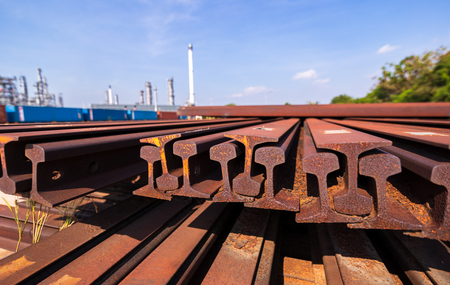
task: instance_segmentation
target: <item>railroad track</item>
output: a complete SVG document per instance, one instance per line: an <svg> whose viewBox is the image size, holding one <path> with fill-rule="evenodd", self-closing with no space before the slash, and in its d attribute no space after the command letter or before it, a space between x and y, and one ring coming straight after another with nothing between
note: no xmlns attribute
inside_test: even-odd
<svg viewBox="0 0 450 285"><path fill-rule="evenodd" d="M82 128L44 126L40 131L36 125L23 126L21 131L0 126L1 191L32 198L43 205L52 207L139 175L141 184L132 192L135 196L0 261L0 278L6 284L23 283L125 284L129 283L190 284L443 284L449 283L450 261L448 244L450 240L449 213L450 162L448 121L449 103L418 104L386 104L384 109L371 105L329 107L319 106L308 109L297 106L273 108L187 108L180 111L180 115L245 116L251 117L200 121L182 121L142 124L98 125Z"/></svg>

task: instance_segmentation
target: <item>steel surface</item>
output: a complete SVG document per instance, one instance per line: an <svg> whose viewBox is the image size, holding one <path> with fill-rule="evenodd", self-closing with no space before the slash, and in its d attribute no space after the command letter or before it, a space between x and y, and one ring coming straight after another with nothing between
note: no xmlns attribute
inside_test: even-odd
<svg viewBox="0 0 450 285"><path fill-rule="evenodd" d="M31 190L31 181L32 163L25 156L25 145L31 143L39 143L88 138L101 137L123 134L140 133L148 132L140 138L149 136L148 131L164 130L165 134L170 133L169 129L180 127L184 127L181 131L194 130L199 128L198 124L205 125L211 124L208 128L213 128L222 124L212 124L213 120L202 122L200 121L193 126L188 122L179 123L159 124L148 125L103 127L93 128L84 128L73 130L61 130L9 133L0 135L0 160L1 164L0 179L0 190L7 194L13 194L23 192L27 192ZM222 121L224 123L230 120Z"/></svg>
<svg viewBox="0 0 450 285"><path fill-rule="evenodd" d="M248 197L240 195L234 192L231 185L232 180L235 176L236 172L238 166L236 164L237 160L236 158L240 156L244 153L242 145L236 141L232 140L234 141L228 143L224 143L211 147L210 152L210 159L219 162L221 166L222 175L223 187L222 191L219 191L213 198L213 202L247 202L255 200L253 197Z"/></svg>
<svg viewBox="0 0 450 285"><path fill-rule="evenodd" d="M278 143L273 146L263 146L255 151L255 162L264 165L266 169L266 185L265 194L262 198L257 199L253 202L244 204L247 207L251 207L267 209L292 211L299 212L299 197L285 190L278 189L277 184L279 178L274 173L274 168L279 165L285 163L286 159L289 155L292 146L295 142L294 137L296 136L300 126L300 122L297 122L294 126Z"/></svg>
<svg viewBox="0 0 450 285"><path fill-rule="evenodd" d="M152 203L152 200L140 197L132 197L82 222L76 223L67 229L56 233L50 239L45 239L34 245L24 249L12 255L0 260L0 271L2 275L2 284L17 284L26 280L56 262L60 262L83 245L89 242L109 230L113 228L133 215L147 207ZM11 264L17 263L20 259L27 262L20 262L20 266L16 266L11 270Z"/></svg>
<svg viewBox="0 0 450 285"><path fill-rule="evenodd" d="M197 116L232 117L301 117L305 118L310 117L388 117L441 117L446 118L450 117L450 103L446 102L435 103L428 102L426 103L383 103L361 104L336 104L304 105L275 105L253 106L220 106L182 107L177 111L179 116Z"/></svg>
<svg viewBox="0 0 450 285"><path fill-rule="evenodd" d="M270 214L270 211L261 209L254 209L244 208L234 226L220 250L203 281L202 284L251 284L256 272L258 260L261 254L264 237Z"/></svg>
<svg viewBox="0 0 450 285"><path fill-rule="evenodd" d="M373 121L389 123L395 123L413 125L422 125L438 127L446 127L450 126L450 120L448 119L419 119L399 118L348 118L348 119L360 121Z"/></svg>
<svg viewBox="0 0 450 285"><path fill-rule="evenodd" d="M128 178L145 173L147 168L145 161L140 156L141 139L149 136L166 134L168 130L159 130L151 132L138 133L74 140L27 145L25 153L32 162L32 181L31 196L38 202L48 206L54 206ZM195 126L175 130L187 131L196 129ZM151 153L146 159L154 162ZM152 170L150 176L154 175ZM153 177L149 177L152 182Z"/></svg>
<svg viewBox="0 0 450 285"><path fill-rule="evenodd" d="M153 234L172 218L190 204L176 201L170 203L166 202L156 207L140 217L93 248L82 255L38 284L52 284L65 283L64 280L69 281L66 276L70 276L74 280L78 280L78 284L90 284L94 282L106 273L131 251L137 247Z"/></svg>
<svg viewBox="0 0 450 285"><path fill-rule="evenodd" d="M328 226L341 276L344 284L356 285L389 284L395 285L395 283L367 235L363 230L354 230L346 228L344 225L333 224Z"/></svg>
<svg viewBox="0 0 450 285"><path fill-rule="evenodd" d="M147 284L151 282L154 284L167 284L177 272L184 262L206 235L210 229L226 208L227 204L206 202L195 212L171 235L159 246L119 284Z"/></svg>
<svg viewBox="0 0 450 285"><path fill-rule="evenodd" d="M387 196L386 189L387 178L393 175L401 172L401 167L399 158L381 151L375 151L377 152L366 155L359 160L359 173L365 176L372 177L375 181L376 194L375 213L372 215L364 219L363 223L354 224L350 224L349 227L354 228L383 229L412 230L419 230L423 228L423 226L410 212L398 203L398 202Z"/></svg>
<svg viewBox="0 0 450 285"><path fill-rule="evenodd" d="M317 148L330 149L344 154L346 159L345 166L344 179L345 185L344 189L334 194L333 198L335 210L339 213L353 215L367 215L372 211L373 201L371 196L364 190L358 187L357 183L358 173L358 156L362 153L378 147L392 145L391 141L377 137L327 122L316 119L307 119L306 122L308 125Z"/></svg>
<svg viewBox="0 0 450 285"><path fill-rule="evenodd" d="M238 175L233 181L233 189L236 193L247 196L257 196L261 190L261 182L257 181L251 177L252 175L252 165L254 148L258 145L269 142L276 142L300 120L298 119L290 119L286 120L282 120L241 129L229 132L224 136L237 140L245 146L245 157L244 172Z"/></svg>
<svg viewBox="0 0 450 285"><path fill-rule="evenodd" d="M319 240L319 244L323 262L326 279L327 285L343 285L342 277L339 269L330 235L328 230L328 226L325 224L317 224L317 235Z"/></svg>
<svg viewBox="0 0 450 285"><path fill-rule="evenodd" d="M212 165L209 156L209 151L212 146L231 140L223 136L223 132L214 134L198 137L186 140L180 140L175 142L173 148L173 153L181 157L183 165L183 184L181 188L175 190L170 194L175 195L209 199L220 187L223 183L216 173L218 169L215 170ZM196 180L192 181L191 176ZM191 182L197 182L193 184Z"/></svg>
<svg viewBox="0 0 450 285"><path fill-rule="evenodd" d="M319 192L319 198L310 203L301 206L299 213L296 214L296 222L300 223L335 223L358 222L362 221L361 217L343 215L334 211L331 206L330 198L327 187L327 177L330 173L339 169L339 162L337 156L333 153L322 150L316 148L309 129L308 124L305 124L303 129L304 133L303 138L303 156L302 161L303 167L303 171L314 175L317 177Z"/></svg>
<svg viewBox="0 0 450 285"><path fill-rule="evenodd" d="M393 253L395 261L404 271L409 280L414 284L423 285L431 285L435 284L428 277L426 273L421 270L423 270L420 265L415 259L413 255L409 252L405 245L398 240L395 235L392 231L377 231L378 235L383 239L383 244L386 245L388 250Z"/></svg>
<svg viewBox="0 0 450 285"><path fill-rule="evenodd" d="M396 156L401 160L402 166L431 182L445 187L445 191L435 195L432 197L434 206L431 210L431 216L433 219L433 223L427 226L423 231L427 237L443 239L444 240L450 240L450 197L449 193L450 189L450 159L443 156L437 155L425 149L412 146L404 143L396 142L396 146L384 147L381 149ZM422 192L425 190L419 189L417 190Z"/></svg>
<svg viewBox="0 0 450 285"><path fill-rule="evenodd" d="M414 258L412 259L419 264L422 270L427 276L433 284L448 284L450 279L450 264L449 247L444 242L437 240L413 237L394 232L394 235Z"/></svg>
<svg viewBox="0 0 450 285"><path fill-rule="evenodd" d="M386 135L430 145L446 149L450 149L450 130L441 128L435 128L419 126L402 125L398 124L384 123L347 120L340 120L326 119L326 121L359 129L376 133L382 135Z"/></svg>
<svg viewBox="0 0 450 285"><path fill-rule="evenodd" d="M162 175L156 178L156 183L159 190L166 191L177 190L180 187L181 181L180 177L171 174L170 171L176 168L173 156L173 145L176 139L185 139L198 136L210 134L255 124L261 121L257 120L250 120L252 121L247 121L235 123L224 124L212 127L183 132L174 132L166 135L149 137L141 140L142 143L148 143L156 146L160 153L162 169Z"/></svg>

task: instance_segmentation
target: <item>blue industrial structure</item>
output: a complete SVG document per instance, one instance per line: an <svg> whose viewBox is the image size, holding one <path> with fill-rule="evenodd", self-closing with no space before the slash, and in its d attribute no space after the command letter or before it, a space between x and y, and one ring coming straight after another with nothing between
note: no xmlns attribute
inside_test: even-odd
<svg viewBox="0 0 450 285"><path fill-rule="evenodd" d="M97 109L89 108L90 109L74 108L44 107L36 106L19 106L7 105L6 108L7 119L9 123L23 123L46 122L66 122L89 121L106 121L129 120L158 120L157 111L129 110Z"/></svg>

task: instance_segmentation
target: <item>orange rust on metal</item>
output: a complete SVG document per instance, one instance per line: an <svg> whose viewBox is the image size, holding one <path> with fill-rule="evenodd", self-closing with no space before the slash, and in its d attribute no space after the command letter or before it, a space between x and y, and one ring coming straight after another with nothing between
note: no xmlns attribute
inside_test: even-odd
<svg viewBox="0 0 450 285"><path fill-rule="evenodd" d="M274 178L274 168L279 165L285 163L285 156L288 156L292 145L294 142L294 136L296 135L300 125L299 121L290 132L289 134L286 134L284 138L277 143L277 146L272 146L262 147L256 150L255 155L255 162L264 165L266 168L266 187L265 196L259 199L254 202L245 204L246 207L251 207L278 210L284 210L298 212L299 210L299 197L285 190L281 190L275 193L277 181L275 176Z"/></svg>
<svg viewBox="0 0 450 285"><path fill-rule="evenodd" d="M408 144L396 141L396 146L383 147L382 150L399 157L403 167L432 182L437 185L441 185L445 187L445 191L433 197L434 206L431 210L431 216L434 221L423 229L425 237L435 238L450 241L450 235L450 159L444 157L430 152L423 148L412 146Z"/></svg>
<svg viewBox="0 0 450 285"><path fill-rule="evenodd" d="M310 117L316 117L320 118L327 117L425 117L443 117L445 118L449 116L450 102L409 102L407 103L381 103L359 104L329 104L307 105L272 105L256 106L252 105L244 106L194 106L182 107L176 112L180 116L201 116L224 117L301 117L305 118Z"/></svg>
<svg viewBox="0 0 450 285"><path fill-rule="evenodd" d="M359 173L362 175L371 177L375 180L376 196L376 209L374 214L364 219L363 223L351 224L348 227L355 228L386 229L419 230L423 228L423 225L408 211L397 202L390 198L386 194L386 185L388 177L401 172L400 160L399 158L381 151L377 151L377 153L366 155L359 160Z"/></svg>
<svg viewBox="0 0 450 285"><path fill-rule="evenodd" d="M245 145L245 157L244 172L238 175L233 181L233 188L236 193L247 196L255 196L259 194L261 189L261 183L251 178L251 167L253 158L253 154L255 146L268 142L276 142L290 129L300 120L298 119L290 119L286 120L282 120L252 127L244 128L225 133L225 136L236 140Z"/></svg>
<svg viewBox="0 0 450 285"><path fill-rule="evenodd" d="M155 145L158 149L160 156L161 163L162 167L162 172L163 172L161 176L156 178L156 182L159 189L164 191L177 189L179 186L178 177L174 176L169 173L168 164L165 148L166 144L177 138L181 138L181 134L172 134L142 139L141 140L142 143L149 143Z"/></svg>
<svg viewBox="0 0 450 285"><path fill-rule="evenodd" d="M353 230L339 224L333 224L328 226L329 232L333 245L341 276L344 284L390 284L395 285L395 283L386 267L366 234L364 230Z"/></svg>
<svg viewBox="0 0 450 285"><path fill-rule="evenodd" d="M190 256L205 237L214 224L225 211L227 204L221 203L214 203L207 201L201 206L188 218L169 236L144 260L129 274L122 280L120 284L168 284L173 277L184 263L186 259Z"/></svg>
<svg viewBox="0 0 450 285"><path fill-rule="evenodd" d="M206 135L223 131L255 124L262 120L248 120L245 121L227 124L214 125L201 129L196 129L175 133L159 136L157 136L141 139L141 143L149 143L154 145L158 148L161 157L162 175L156 178L156 183L159 190L166 191L170 191L178 189L180 186L181 181L178 176L169 172L174 169L172 156L171 150L169 153L167 147L173 145L175 139L196 137L197 136Z"/></svg>
<svg viewBox="0 0 450 285"><path fill-rule="evenodd" d="M264 237L270 214L269 210L244 208L230 233L227 238L205 277L201 284L251 284L256 272L258 260L261 253Z"/></svg>
<svg viewBox="0 0 450 285"><path fill-rule="evenodd" d="M58 284L64 276L68 275L78 278L81 284L91 284L98 280L98 278L105 274L131 251L138 247L143 243L157 231L162 228L166 223L189 205L188 203L177 201L165 202L159 205L134 221L129 223L122 229L113 234L113 235L48 277L39 284L43 285L48 284Z"/></svg>
<svg viewBox="0 0 450 285"><path fill-rule="evenodd" d="M338 213L353 215L368 215L372 210L373 202L372 198L365 190L358 188L357 182L358 174L358 156L362 153L378 147L392 145L391 141L363 133L354 130L320 120L316 119L307 119L306 122L308 125L317 148L328 149L336 151L344 154L346 159L345 171L344 174L345 188L339 192L335 193L333 197L335 209Z"/></svg>
<svg viewBox="0 0 450 285"><path fill-rule="evenodd" d="M402 125L390 123L384 123L363 121L347 120L341 120L327 119L327 121L334 123L367 131L377 133L377 134L390 136L417 142L434 146L445 149L450 149L450 130L443 128L437 128L420 126Z"/></svg>
<svg viewBox="0 0 450 285"><path fill-rule="evenodd" d="M22 270L27 267L35 263L35 262L27 260L26 256L22 256L0 267L0 280L2 280L18 271Z"/></svg>
<svg viewBox="0 0 450 285"><path fill-rule="evenodd" d="M213 198L213 202L249 202L255 199L252 197L248 197L240 195L236 193L232 190L230 178L229 164L231 160L233 160L242 154L242 152L237 142L233 141L224 143L211 147L210 152L210 156L211 160L218 161L221 165L222 176L223 184L223 190L217 193Z"/></svg>
<svg viewBox="0 0 450 285"><path fill-rule="evenodd" d="M332 172L339 169L339 164L337 156L333 153L318 149L315 147L309 128L307 124L305 124L303 130L303 156L302 161L303 167L303 171L314 175L317 177L319 192L319 198L310 203L301 206L300 212L296 214L296 222L301 223L335 223L358 222L362 221L361 217L343 215L334 211L331 207L330 198L327 189L327 175Z"/></svg>
<svg viewBox="0 0 450 285"><path fill-rule="evenodd" d="M157 147L151 146L143 146L141 149L141 158L147 160L148 164L148 184L141 188L134 191L133 194L140 196L150 197L153 198L167 200L171 201L172 196L154 187L155 182L154 177L154 163L161 160L160 151Z"/></svg>
<svg viewBox="0 0 450 285"><path fill-rule="evenodd" d="M187 140L178 141L174 143L173 153L181 157L183 162L183 186L179 189L175 190L172 194L175 195L202 198L211 198L211 195L217 191L223 183L220 179L207 179L213 177L206 175L201 175L201 173L208 173L209 163L209 157L208 152L210 147L228 140L230 139L223 137L223 132L215 134L199 137ZM192 159L200 159L200 163L197 165L199 173L204 180L196 184L191 184L190 166L189 161ZM198 156L206 153L207 156L200 157ZM201 188L196 188L201 185Z"/></svg>

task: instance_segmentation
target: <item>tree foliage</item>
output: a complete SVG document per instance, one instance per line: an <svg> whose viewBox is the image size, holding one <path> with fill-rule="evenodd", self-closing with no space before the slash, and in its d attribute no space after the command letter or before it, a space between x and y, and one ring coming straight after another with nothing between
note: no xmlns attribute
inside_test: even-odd
<svg viewBox="0 0 450 285"><path fill-rule="evenodd" d="M435 102L450 101L450 52L445 52L446 48L442 47L434 51L426 52L421 56L414 55L404 58L399 64L389 63L382 67L382 75L377 78L377 82L372 91L362 98L358 98L354 99L346 95L340 95L333 98L331 103L369 103L392 102Z"/></svg>
<svg viewBox="0 0 450 285"><path fill-rule="evenodd" d="M331 102L333 104L354 103L353 102L354 99L346 94L341 94L341 95L334 97Z"/></svg>

